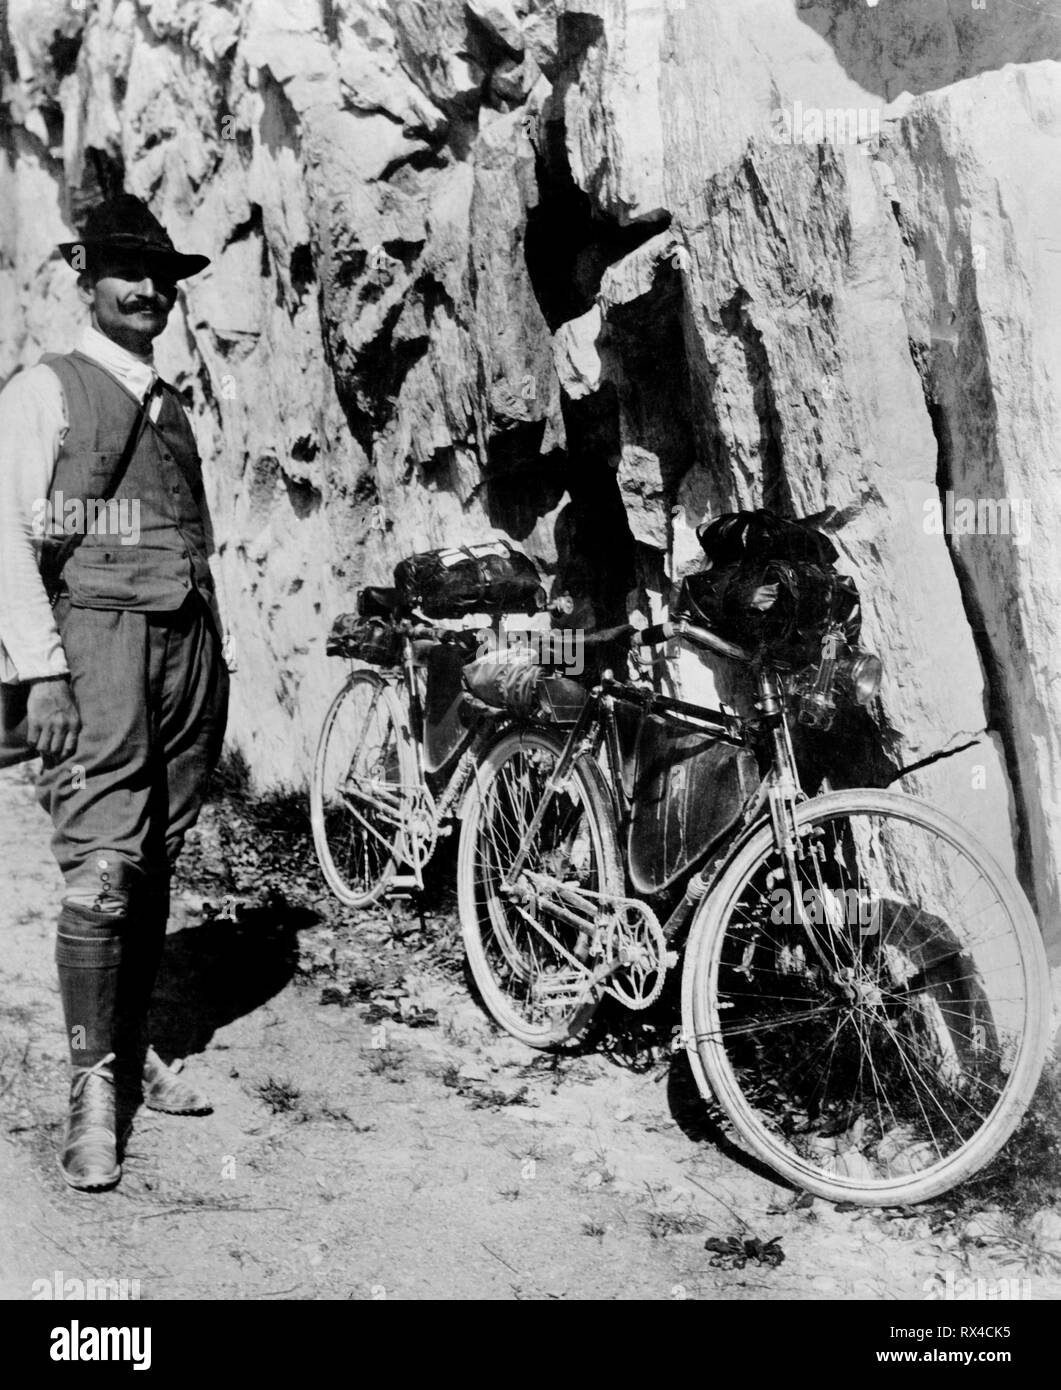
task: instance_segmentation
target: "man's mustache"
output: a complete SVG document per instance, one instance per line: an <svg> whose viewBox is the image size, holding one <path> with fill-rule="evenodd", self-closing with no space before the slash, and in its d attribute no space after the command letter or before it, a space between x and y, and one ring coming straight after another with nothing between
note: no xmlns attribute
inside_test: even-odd
<svg viewBox="0 0 1061 1390"><path fill-rule="evenodd" d="M169 313L169 302L156 298L149 300L140 299L133 301L127 301L121 305L122 312L130 314L145 312Z"/></svg>

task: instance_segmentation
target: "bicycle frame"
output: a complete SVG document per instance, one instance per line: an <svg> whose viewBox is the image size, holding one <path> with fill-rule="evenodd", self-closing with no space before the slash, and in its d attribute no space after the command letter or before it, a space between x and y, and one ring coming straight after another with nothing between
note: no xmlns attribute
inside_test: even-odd
<svg viewBox="0 0 1061 1390"><path fill-rule="evenodd" d="M788 723L786 698L782 678L774 666L755 661L761 727L770 733L772 764L742 808L739 828L727 835L709 863L710 847L690 865L685 893L660 930L664 942L670 943L689 922L695 908L747 840L769 819L790 887L795 912L818 957L831 966L829 950L807 920L798 886L798 862L804 855L803 840L796 827L795 807L807 797L800 784ZM605 778L620 831L628 829L634 795L626 793L622 776L623 757L614 710L617 702L633 703L647 714L680 717L684 725L693 722L719 740L745 745L750 723L722 710L673 698L644 685L617 681L606 671L572 726L539 803L523 835L502 887L511 892L526 869L526 862L551 797L563 785L576 758L588 756L599 764L602 752L607 771ZM602 904L558 882L548 885L543 874L530 875L536 893L549 887L564 898L563 905L553 901L550 909L571 922L577 896L585 925L600 914ZM613 907L653 913L634 898L615 898ZM750 653L742 654L750 665L754 660Z"/></svg>
<svg viewBox="0 0 1061 1390"><path fill-rule="evenodd" d="M381 680L403 689L408 703L409 732L415 764L416 780L415 785L401 784L399 804L392 808L401 822L411 871L391 878L388 888L423 890L423 868L433 852L438 835L449 831L441 827L469 782L483 741L494 736L506 721L500 710L497 719L484 715L469 727L446 762L454 764L437 797L430 788L428 776L437 776L442 769L429 774L425 756L425 715L415 647L420 629L410 624L402 635L402 656L398 667L377 672ZM373 795L378 804L380 796L378 789Z"/></svg>
<svg viewBox="0 0 1061 1390"><path fill-rule="evenodd" d="M725 711L678 700L642 686L617 681L606 671L599 685L595 686L569 733L547 789L550 795L564 782L576 757L588 754L597 759L603 749L608 771L608 784L619 824L626 826L634 799L626 793L621 774L623 758L614 708L618 701L637 705L646 714L675 715L688 724L691 720L720 741L745 746L745 722ZM766 807L779 797L771 795L775 788L780 797L794 802L803 799L784 710L783 698L777 677L768 667L760 673L760 707L774 734L774 763L743 811L742 822L746 825L757 823ZM515 875L522 868L529 843L538 829L544 809L540 807L530 822L510 872Z"/></svg>

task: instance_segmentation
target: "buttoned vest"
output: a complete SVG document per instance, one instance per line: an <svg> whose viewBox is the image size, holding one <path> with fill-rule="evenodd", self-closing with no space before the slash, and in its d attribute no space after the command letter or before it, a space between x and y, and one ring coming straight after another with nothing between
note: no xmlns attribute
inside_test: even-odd
<svg viewBox="0 0 1061 1390"><path fill-rule="evenodd" d="M221 632L213 583L207 560L213 546L197 449L184 409L174 388L164 383L158 421L146 423L135 452L109 506L92 506L101 499L134 427L139 403L127 389L92 359L77 351L43 360L59 377L65 400L69 427L59 452L49 493L53 526L84 529L84 537L62 570L61 585L76 607L167 612L179 608L194 587L201 592Z"/></svg>

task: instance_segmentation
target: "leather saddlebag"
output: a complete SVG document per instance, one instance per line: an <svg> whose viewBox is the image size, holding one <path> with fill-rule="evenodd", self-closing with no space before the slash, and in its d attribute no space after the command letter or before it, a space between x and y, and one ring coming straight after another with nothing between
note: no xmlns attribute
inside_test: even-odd
<svg viewBox="0 0 1061 1390"><path fill-rule="evenodd" d="M635 756L634 797L629 840L630 880L638 893L655 893L671 886L737 824L743 805L759 782L756 758L750 749L726 741L696 727L653 715L642 721Z"/></svg>

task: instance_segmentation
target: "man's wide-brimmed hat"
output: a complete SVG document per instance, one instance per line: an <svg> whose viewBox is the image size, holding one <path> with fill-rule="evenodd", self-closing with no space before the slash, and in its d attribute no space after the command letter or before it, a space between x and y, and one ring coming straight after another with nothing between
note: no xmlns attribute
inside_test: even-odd
<svg viewBox="0 0 1061 1390"><path fill-rule="evenodd" d="M120 194L93 207L85 220L82 236L79 240L60 244L58 248L66 261L76 269L85 269L85 265L74 260L78 252L87 253L87 260L91 261L93 254L106 249L139 255L156 264L173 279L185 278L201 271L211 262L204 255L180 253L176 250L169 235L144 202L130 194Z"/></svg>

